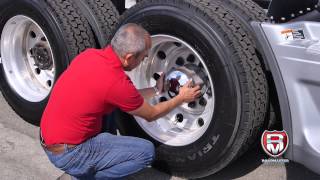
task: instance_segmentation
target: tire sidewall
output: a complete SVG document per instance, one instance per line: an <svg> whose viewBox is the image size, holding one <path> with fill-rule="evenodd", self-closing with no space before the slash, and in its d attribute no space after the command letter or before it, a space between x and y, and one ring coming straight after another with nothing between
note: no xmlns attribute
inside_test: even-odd
<svg viewBox="0 0 320 180"><path fill-rule="evenodd" d="M70 57L69 57L66 44L62 35L63 33L61 29L59 29L58 20L54 16L45 2L40 1L28 0L17 0L13 3L8 3L6 7L0 13L1 18L0 21L0 32L2 32L4 26L7 21L11 18L17 15L24 15L32 19L39 25L46 35L50 43L55 61L55 74L54 81L56 81L58 77L66 68L68 66ZM0 70L0 87L5 98L8 102L16 111L21 116L30 123L38 125L40 121L42 113L48 101L49 94L45 99L40 102L30 102L26 100L19 95L12 89L7 81L2 64L1 63Z"/></svg>

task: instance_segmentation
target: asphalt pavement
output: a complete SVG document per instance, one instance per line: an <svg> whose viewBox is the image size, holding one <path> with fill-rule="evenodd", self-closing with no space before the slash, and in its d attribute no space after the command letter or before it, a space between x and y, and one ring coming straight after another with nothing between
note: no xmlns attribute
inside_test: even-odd
<svg viewBox="0 0 320 180"><path fill-rule="evenodd" d="M0 95L0 180L54 180L62 174L63 172L57 169L49 162L38 141L38 132L39 128L24 121L16 114ZM320 175L315 174L298 163L290 162L287 164L269 165L260 163L262 159L267 157L258 144L253 147L239 159L218 173L203 179L205 180L222 179L255 180L257 179L262 180L283 180L287 179L292 180L298 180L302 179L309 180L320 180ZM144 180L148 179L157 180L183 180L183 178L173 177L169 175L152 168L148 168L130 177L129 180Z"/></svg>

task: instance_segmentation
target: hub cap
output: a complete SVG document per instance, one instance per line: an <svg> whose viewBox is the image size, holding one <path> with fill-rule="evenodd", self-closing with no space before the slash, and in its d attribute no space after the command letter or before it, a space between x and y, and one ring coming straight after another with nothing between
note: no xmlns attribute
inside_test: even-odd
<svg viewBox="0 0 320 180"><path fill-rule="evenodd" d="M156 35L152 37L152 47L148 59L142 62L140 66L128 74L138 89L155 86L154 73L162 72L166 73L165 85L166 84L165 92L158 96L157 96L150 100L150 104L156 104L173 98L179 93L179 88L185 84L188 80L192 80L196 84L200 84L202 95L195 102L185 103L165 116L160 118L156 121L150 123L139 117L135 117L138 123L143 129L147 133L152 137L162 143L173 146L184 146L192 143L199 139L206 131L211 122L214 110L214 104L215 100L213 92L214 92L212 80L209 75L209 72L203 60L195 50L188 44L182 40L172 36L164 35Z"/></svg>
<svg viewBox="0 0 320 180"><path fill-rule="evenodd" d="M5 25L1 35L1 48L2 62L7 81L12 89L24 99L31 102L39 102L45 99L49 94L54 82L55 70L54 60L50 44L44 32L37 23L30 18L22 15L17 15L8 20L8 21Z"/></svg>

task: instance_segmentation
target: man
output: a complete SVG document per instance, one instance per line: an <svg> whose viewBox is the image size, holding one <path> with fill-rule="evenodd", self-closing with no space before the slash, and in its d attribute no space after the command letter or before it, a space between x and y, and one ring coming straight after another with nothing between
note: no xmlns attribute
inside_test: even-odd
<svg viewBox="0 0 320 180"><path fill-rule="evenodd" d="M178 96L168 101L152 106L145 100L156 95L156 90L163 91L163 74L157 82L156 87L147 88L140 90L136 89L124 71L130 71L135 68L146 58L151 47L151 39L149 33L141 27L135 24L126 24L119 29L112 40L111 45L102 50L92 49L86 50L74 59L67 70L61 75L53 89L47 106L43 114L41 122L41 131L43 147L51 162L57 167L69 174L75 179L120 179L142 169L151 164L154 158L154 147L152 143L146 140L134 137L116 136L109 133L98 133L101 131L102 117L105 114L110 114L115 108L119 108L123 111L127 112L132 115L139 116L150 122L166 114L184 102L190 102L195 100L200 94L200 86L190 88L191 82L182 87Z"/></svg>

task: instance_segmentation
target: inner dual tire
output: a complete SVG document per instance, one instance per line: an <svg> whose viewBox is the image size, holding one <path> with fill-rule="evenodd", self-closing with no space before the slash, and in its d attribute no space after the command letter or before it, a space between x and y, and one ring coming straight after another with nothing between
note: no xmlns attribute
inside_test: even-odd
<svg viewBox="0 0 320 180"><path fill-rule="evenodd" d="M119 26L128 23L138 23L152 35L153 45L148 60L134 71L129 74L137 88L142 88L146 85L140 82L138 76L149 79L155 70L153 65L162 59L166 61L163 66L154 66L166 71L171 71L166 66L177 61L172 52L181 53L183 58L184 52L194 52L200 60L198 65L204 68L210 82L214 100L211 106L213 112L204 124L208 125L199 127L200 136L190 136L184 134L186 138L181 137L182 133L188 132L192 133L196 130L178 123L170 124L173 117L164 117L152 124L143 124L138 117L134 117L119 111L117 117L122 134L147 138L156 144L157 157L154 166L175 175L191 178L203 177L219 171L246 151L255 139L264 122L268 101L268 88L265 75L261 64L256 54L254 45L246 31L246 26L223 5L214 1L198 0L165 1L161 0L150 0L141 2L126 12L122 18ZM177 113L188 116L190 112L178 107ZM173 46L169 46L170 43L178 45L182 44L186 47L176 51ZM159 46L159 36L166 40L163 44ZM173 131L177 134L170 139L166 139ZM146 70L144 66L152 68ZM188 118L188 122L195 120ZM200 113L198 118L204 115Z"/></svg>
<svg viewBox="0 0 320 180"><path fill-rule="evenodd" d="M0 83L1 91L5 98L15 111L24 119L34 124L39 124L42 113L47 103L50 92L60 74L64 71L75 56L87 48L94 47L98 47L92 28L84 15L73 0L4 0L0 2L0 24L1 42L0 46L1 50ZM110 39L111 30L116 23L119 16L117 11L109 0L88 0L87 3L90 10L102 27L104 31L104 37L108 42Z"/></svg>

